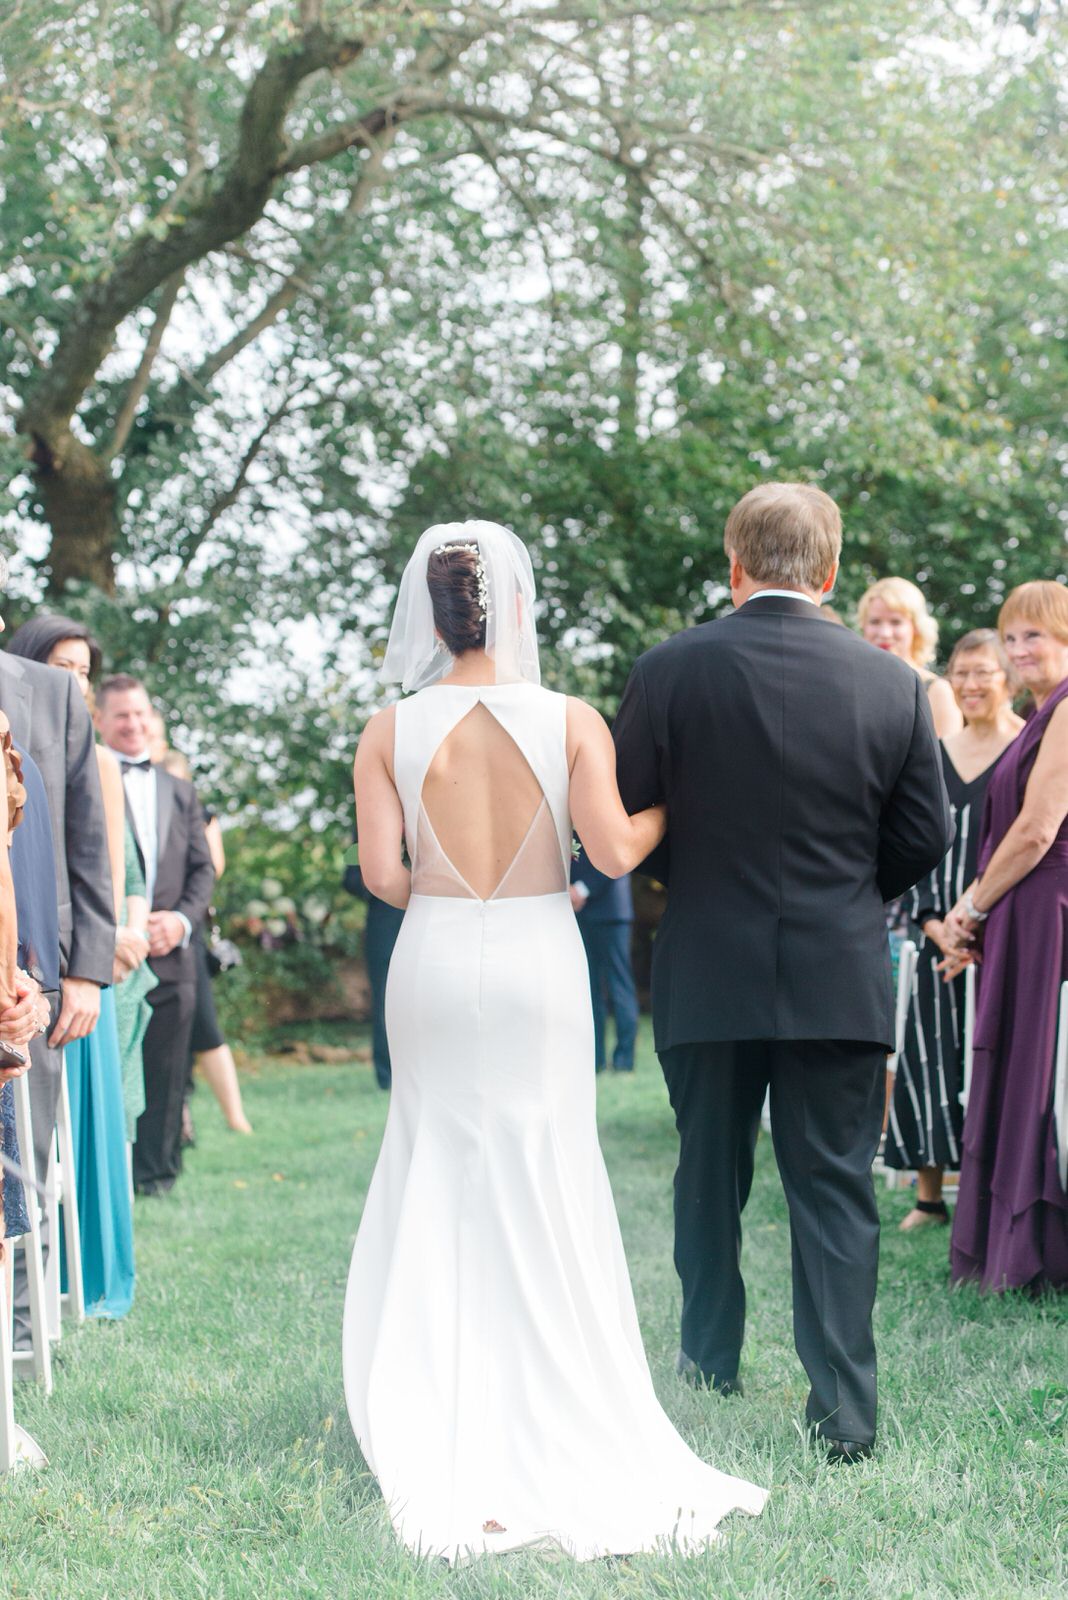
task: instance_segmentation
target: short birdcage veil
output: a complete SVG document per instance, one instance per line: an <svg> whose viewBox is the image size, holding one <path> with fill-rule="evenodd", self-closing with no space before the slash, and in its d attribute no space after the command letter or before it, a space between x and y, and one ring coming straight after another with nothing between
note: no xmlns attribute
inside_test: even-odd
<svg viewBox="0 0 1068 1600"><path fill-rule="evenodd" d="M510 530L489 521L472 521L434 525L421 536L402 576L380 677L386 682L399 682L405 691L417 690L438 680L449 671L453 659L436 633L427 576L430 554L444 546L477 546L481 597L486 609L486 650L494 665L496 683L521 682L540 683L540 668L534 620L534 580L530 557L524 545Z"/></svg>

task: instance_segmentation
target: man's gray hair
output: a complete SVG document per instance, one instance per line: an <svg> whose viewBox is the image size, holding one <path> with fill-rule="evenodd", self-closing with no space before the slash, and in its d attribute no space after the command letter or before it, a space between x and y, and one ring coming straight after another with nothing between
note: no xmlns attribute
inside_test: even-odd
<svg viewBox="0 0 1068 1600"><path fill-rule="evenodd" d="M751 579L767 585L811 591L821 591L840 556L842 541L841 515L835 502L822 490L806 484L773 482L760 485L747 493L731 510L725 527L724 546L728 555L732 552Z"/></svg>

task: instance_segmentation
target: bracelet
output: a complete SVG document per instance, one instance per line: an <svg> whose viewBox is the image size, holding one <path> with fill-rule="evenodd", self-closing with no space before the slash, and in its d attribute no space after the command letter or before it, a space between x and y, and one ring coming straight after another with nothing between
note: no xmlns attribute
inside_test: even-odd
<svg viewBox="0 0 1068 1600"><path fill-rule="evenodd" d="M985 922L989 915L989 911L980 911L975 905L970 891L964 896L964 905L966 913L970 920L979 923Z"/></svg>

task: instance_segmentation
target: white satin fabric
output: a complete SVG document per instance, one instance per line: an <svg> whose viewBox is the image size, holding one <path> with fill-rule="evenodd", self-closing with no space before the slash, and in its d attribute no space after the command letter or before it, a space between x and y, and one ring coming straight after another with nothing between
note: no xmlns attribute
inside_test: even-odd
<svg viewBox="0 0 1068 1600"><path fill-rule="evenodd" d="M570 843L564 697L529 684L427 688L396 707L395 774L414 851L412 896L393 955L385 1003L394 1081L387 1126L354 1249L345 1303L343 1353L346 1398L355 1434L381 1489L398 1535L412 1551L457 1559L545 1543L581 1559L646 1550L701 1549L733 1508L760 1513L767 1492L706 1465L680 1440L656 1399L644 1354L614 1205L596 1133L592 1022L586 957L567 892ZM422 788L436 751L476 705L486 708L515 741L540 784L558 850L546 853L544 827L536 814L515 867L489 899L476 898L427 828Z"/></svg>

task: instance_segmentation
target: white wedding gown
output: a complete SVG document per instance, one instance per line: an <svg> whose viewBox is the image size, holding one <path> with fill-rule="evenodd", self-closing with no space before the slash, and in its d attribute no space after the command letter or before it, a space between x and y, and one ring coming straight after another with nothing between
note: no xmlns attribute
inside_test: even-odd
<svg viewBox="0 0 1068 1600"><path fill-rule="evenodd" d="M644 1354L614 1206L596 1132L592 1018L586 957L568 894L571 829L563 696L523 684L428 687L396 706L395 772L412 859L413 891L392 959L385 1006L394 1080L388 1121L354 1249L345 1302L343 1352L346 1397L356 1438L379 1483L398 1535L413 1551L453 1559L545 1543L581 1559L646 1550L700 1548L731 1509L760 1513L767 1492L704 1464L683 1443L657 1402Z"/></svg>

